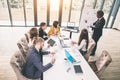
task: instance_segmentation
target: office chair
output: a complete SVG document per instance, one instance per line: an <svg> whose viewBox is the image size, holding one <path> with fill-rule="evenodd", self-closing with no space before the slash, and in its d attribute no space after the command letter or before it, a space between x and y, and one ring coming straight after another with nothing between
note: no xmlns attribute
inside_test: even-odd
<svg viewBox="0 0 120 80"><path fill-rule="evenodd" d="M20 51L16 51L12 57L10 61L10 65L11 65L16 75L17 79L18 80L31 80L33 79L29 79L22 75L22 70L25 63L26 62L23 56Z"/></svg>
<svg viewBox="0 0 120 80"><path fill-rule="evenodd" d="M27 55L27 49L28 51L29 47L21 44L21 43L18 42L17 45L24 58L25 60Z"/></svg>
<svg viewBox="0 0 120 80"><path fill-rule="evenodd" d="M27 53L27 52L29 48L28 43L29 45L29 39L27 34L25 34L25 37L20 39L17 43L17 45L22 54L25 53ZM25 58L25 54L23 55Z"/></svg>
<svg viewBox="0 0 120 80"><path fill-rule="evenodd" d="M89 63L89 64L93 70L97 75L99 77L100 77L102 73L103 73L110 63L111 63L112 59L109 53L105 50L104 50L101 55L96 61L90 62Z"/></svg>
<svg viewBox="0 0 120 80"><path fill-rule="evenodd" d="M87 52L84 56L84 57L86 60L87 62L89 59L90 55L92 51L95 46L95 43L93 39L91 39L88 46Z"/></svg>

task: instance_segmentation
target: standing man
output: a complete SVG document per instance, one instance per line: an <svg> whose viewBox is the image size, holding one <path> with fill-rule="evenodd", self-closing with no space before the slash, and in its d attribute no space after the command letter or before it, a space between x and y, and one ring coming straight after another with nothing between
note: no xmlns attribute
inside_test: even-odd
<svg viewBox="0 0 120 80"><path fill-rule="evenodd" d="M42 38L38 37L36 37L33 41L33 46L31 47L30 48L28 52L29 55L27 56L26 63L23 69L23 75L28 78L31 79L35 80L38 79L40 80L42 77L42 73L52 67L55 61L55 59L51 59L51 60L48 64L44 66L42 61L41 58L42 60L42 55L45 54L56 54L53 52L43 52L41 51L44 45L44 40Z"/></svg>
<svg viewBox="0 0 120 80"><path fill-rule="evenodd" d="M92 37L96 44L91 54L91 56L94 56L97 48L97 45L98 41L102 35L104 24L105 26L105 20L103 16L104 16L104 12L100 10L101 11L97 11L97 16L98 20L94 23L92 24L95 26L92 27L93 33Z"/></svg>

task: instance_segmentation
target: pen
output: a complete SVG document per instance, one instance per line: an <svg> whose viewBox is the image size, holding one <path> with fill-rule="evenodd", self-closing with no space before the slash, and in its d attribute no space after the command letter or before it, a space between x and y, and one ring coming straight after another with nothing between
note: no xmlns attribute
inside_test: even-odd
<svg viewBox="0 0 120 80"><path fill-rule="evenodd" d="M68 73L71 68L70 69L70 66L67 70Z"/></svg>

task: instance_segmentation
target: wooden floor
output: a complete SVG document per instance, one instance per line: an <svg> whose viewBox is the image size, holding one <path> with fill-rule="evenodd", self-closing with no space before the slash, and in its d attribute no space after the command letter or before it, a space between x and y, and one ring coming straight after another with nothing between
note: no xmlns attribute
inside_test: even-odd
<svg viewBox="0 0 120 80"><path fill-rule="evenodd" d="M112 30L104 30L104 34L100 40L99 45L98 43L97 55L101 55L100 54L102 50L107 50L110 54L112 58L112 62L105 71L102 75L101 78L101 80L120 80L120 31Z"/></svg>
<svg viewBox="0 0 120 80"><path fill-rule="evenodd" d="M18 49L16 45L16 43L25 32L28 31L29 28L0 28L0 80L16 80L16 77L14 72L9 63L11 57L14 51ZM104 29L104 33L100 40L98 44L98 48L96 54L96 56L99 56L101 54L102 50L107 50L110 54L111 55L113 60L112 62L105 71L100 78L100 80L120 80L120 31L118 31L111 29ZM78 34L73 34L72 38L73 40L77 40L77 38ZM70 33L65 33L68 34Z"/></svg>

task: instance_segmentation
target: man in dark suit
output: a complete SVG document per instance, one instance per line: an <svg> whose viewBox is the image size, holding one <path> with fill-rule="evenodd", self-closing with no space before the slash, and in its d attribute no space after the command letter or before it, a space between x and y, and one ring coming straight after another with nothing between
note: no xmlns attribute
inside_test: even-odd
<svg viewBox="0 0 120 80"><path fill-rule="evenodd" d="M26 62L22 71L23 75L28 78L33 80L36 79L34 80L38 79L42 79L42 73L52 67L55 62L55 60L53 57L51 60L48 64L44 65L43 66L42 57L43 53L44 55L50 54L54 55L55 53L54 52L50 52L46 51L43 52L42 49L44 45L44 40L42 38L38 37L35 39L34 38L33 44L34 45L30 47L28 51L28 55L26 61Z"/></svg>
<svg viewBox="0 0 120 80"><path fill-rule="evenodd" d="M42 22L40 25L39 32L39 37L44 38L42 39L47 40L48 38L48 36L46 32L45 31L47 28L46 23Z"/></svg>
<svg viewBox="0 0 120 80"><path fill-rule="evenodd" d="M105 20L103 16L104 16L103 10L102 12L101 10L97 12L97 16L98 20L94 23L92 24L95 26L92 27L93 33L92 37L96 44L91 54L91 56L94 56L95 54L96 48L97 50L97 45L98 41L102 35L104 24L105 26Z"/></svg>

